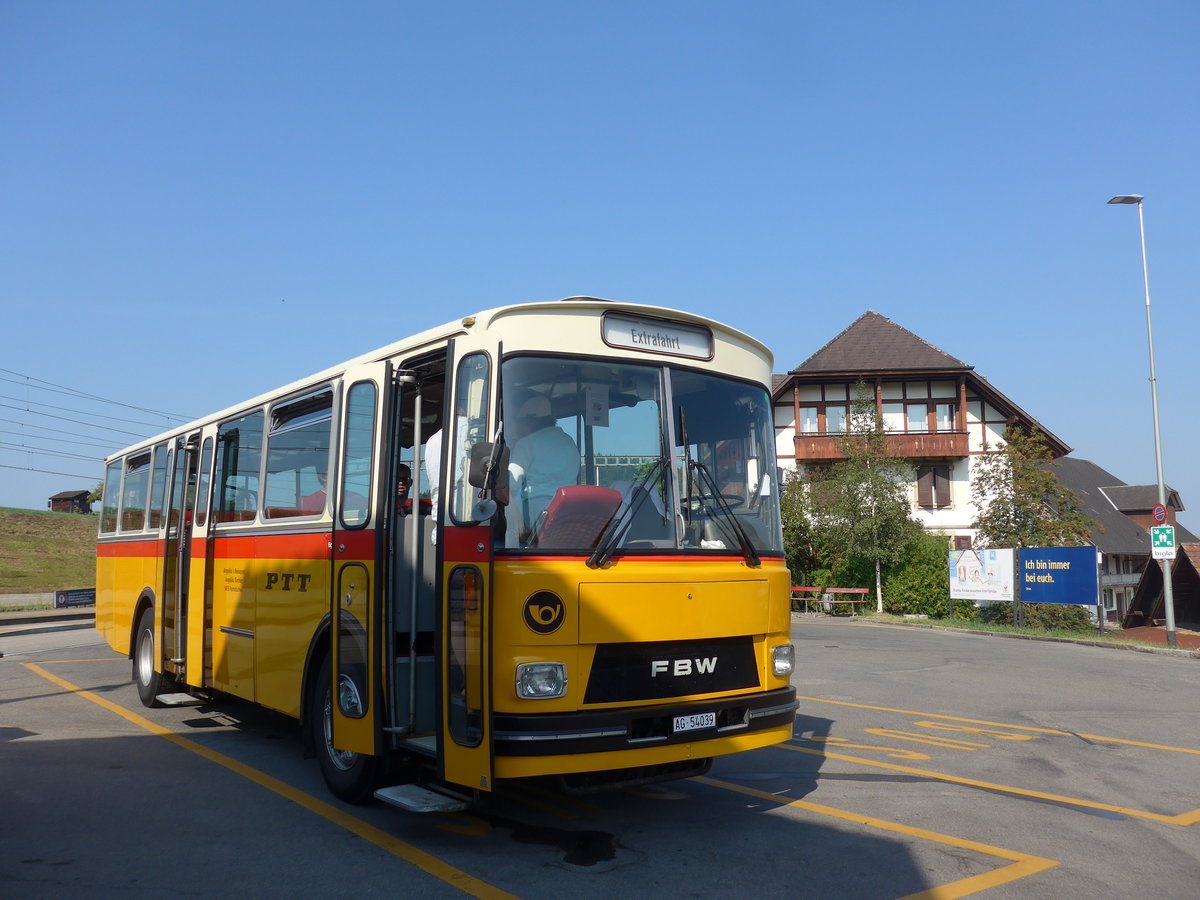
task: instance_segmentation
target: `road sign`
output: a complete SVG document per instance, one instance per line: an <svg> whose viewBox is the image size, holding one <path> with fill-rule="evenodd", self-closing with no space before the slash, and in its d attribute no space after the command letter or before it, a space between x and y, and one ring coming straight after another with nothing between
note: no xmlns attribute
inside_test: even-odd
<svg viewBox="0 0 1200 900"><path fill-rule="evenodd" d="M1155 522L1161 524L1166 522L1167 515L1165 506L1162 504L1156 504L1152 510L1152 517Z"/></svg>
<svg viewBox="0 0 1200 900"><path fill-rule="evenodd" d="M1155 526L1150 529L1152 548L1152 558L1174 560L1176 556L1175 534L1173 526Z"/></svg>

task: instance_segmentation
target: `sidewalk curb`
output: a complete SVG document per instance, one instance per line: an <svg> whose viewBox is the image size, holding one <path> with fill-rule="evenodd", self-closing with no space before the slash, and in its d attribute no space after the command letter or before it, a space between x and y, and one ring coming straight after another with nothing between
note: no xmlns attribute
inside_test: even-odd
<svg viewBox="0 0 1200 900"><path fill-rule="evenodd" d="M4 612L0 612L0 625L7 625L33 623L58 622L77 620L95 621L95 607L74 607L76 608L23 610Z"/></svg>
<svg viewBox="0 0 1200 900"><path fill-rule="evenodd" d="M921 629L948 633L1044 642L1074 644L1109 649L1139 652L1182 658L1200 659L1200 650L1176 649L1148 644L1129 644L1099 641L1084 638L1076 639L1055 636L983 631L977 631L922 622L883 622L873 623L868 619L853 617L842 617L824 616L821 618L834 618L856 624ZM793 621L797 621L793 613Z"/></svg>

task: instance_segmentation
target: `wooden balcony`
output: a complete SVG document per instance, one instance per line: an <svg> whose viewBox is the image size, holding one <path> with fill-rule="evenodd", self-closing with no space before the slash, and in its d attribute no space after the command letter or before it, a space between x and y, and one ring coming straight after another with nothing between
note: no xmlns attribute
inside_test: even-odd
<svg viewBox="0 0 1200 900"><path fill-rule="evenodd" d="M916 434L893 434L886 437L888 450L892 455L909 459L964 457L968 455L968 438L966 432L941 432ZM799 435L795 439L797 461L835 460L842 458L838 435Z"/></svg>

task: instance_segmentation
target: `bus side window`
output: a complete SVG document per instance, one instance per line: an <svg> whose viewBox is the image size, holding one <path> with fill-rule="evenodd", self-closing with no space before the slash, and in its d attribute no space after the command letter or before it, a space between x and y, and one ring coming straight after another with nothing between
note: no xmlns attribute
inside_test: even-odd
<svg viewBox="0 0 1200 900"><path fill-rule="evenodd" d="M475 444L488 440L487 429L488 400L490 381L490 365L486 354L479 353L466 356L459 364L455 398L455 440L450 449L452 478L450 512L456 523L469 523L473 521L472 512L475 491L470 487L467 477L470 467L470 450Z"/></svg>
<svg viewBox="0 0 1200 900"><path fill-rule="evenodd" d="M257 411L248 415L222 424L218 432L214 511L217 523L254 521L258 503L260 465L262 453L263 412Z"/></svg>
<svg viewBox="0 0 1200 900"><path fill-rule="evenodd" d="M127 460L124 484L122 495L120 531L142 530L145 522L148 497L151 457L147 452Z"/></svg>
<svg viewBox="0 0 1200 900"><path fill-rule="evenodd" d="M167 473L168 472L169 456L166 443L155 446L149 513L148 527L155 530L160 529L162 522L162 508L165 502Z"/></svg>
<svg viewBox="0 0 1200 900"><path fill-rule="evenodd" d="M114 533L117 529L120 497L121 479L123 464L123 460L117 460L107 464L103 492L101 520L100 533Z"/></svg>
<svg viewBox="0 0 1200 900"><path fill-rule="evenodd" d="M348 392L341 476L341 513L343 525L348 528L358 528L366 525L370 514L371 476L373 465L376 389L371 381L353 384Z"/></svg>
<svg viewBox="0 0 1200 900"><path fill-rule="evenodd" d="M267 518L277 518L320 515L327 507L327 478L329 470L332 422L332 391L327 388L277 407L272 412L268 437L264 513Z"/></svg>

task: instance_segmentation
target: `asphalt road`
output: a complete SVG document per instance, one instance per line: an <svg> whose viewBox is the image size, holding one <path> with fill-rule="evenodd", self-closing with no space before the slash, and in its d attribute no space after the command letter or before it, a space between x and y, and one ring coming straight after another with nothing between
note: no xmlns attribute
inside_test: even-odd
<svg viewBox="0 0 1200 900"><path fill-rule="evenodd" d="M486 808L470 814L417 816L384 806L348 807L327 795L313 761L302 759L296 723L235 701L180 709L145 710L129 680L129 663L108 650L89 629L0 630L0 897L489 897L562 898L659 897L868 898L985 896L991 898L1195 897L1200 876L1200 659L797 617L798 691L803 698L794 740L783 746L717 760L710 777L574 799L540 783L506 785Z"/></svg>

